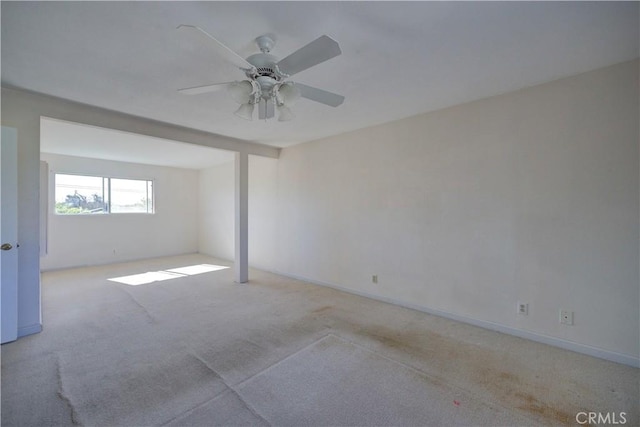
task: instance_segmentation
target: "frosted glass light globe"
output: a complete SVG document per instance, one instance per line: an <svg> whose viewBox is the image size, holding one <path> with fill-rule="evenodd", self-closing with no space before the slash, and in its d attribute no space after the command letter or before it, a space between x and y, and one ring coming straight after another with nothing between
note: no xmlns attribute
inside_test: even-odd
<svg viewBox="0 0 640 427"><path fill-rule="evenodd" d="M231 96L236 102L240 104L244 104L248 103L253 92L253 86L249 80L243 80L245 81L235 82L231 83L228 87L228 90Z"/></svg>
<svg viewBox="0 0 640 427"><path fill-rule="evenodd" d="M253 113L255 104L247 103L246 104L242 104L235 112L234 114L246 120L252 121L253 119Z"/></svg>
<svg viewBox="0 0 640 427"><path fill-rule="evenodd" d="M284 83L280 85L278 92L283 102L288 106L293 106L297 100L301 97L300 89L294 85L296 84L290 83Z"/></svg>

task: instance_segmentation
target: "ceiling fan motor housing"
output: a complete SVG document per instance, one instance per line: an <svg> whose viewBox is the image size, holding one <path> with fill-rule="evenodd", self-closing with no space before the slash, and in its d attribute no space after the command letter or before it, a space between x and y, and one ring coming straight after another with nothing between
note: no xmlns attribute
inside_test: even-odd
<svg viewBox="0 0 640 427"><path fill-rule="evenodd" d="M277 72L276 64L279 60L274 56L267 53L258 53L248 57L246 60L256 68L255 73L253 70L247 71L247 77L256 81L260 86L263 98L267 99L271 97L271 89L282 80L283 76Z"/></svg>

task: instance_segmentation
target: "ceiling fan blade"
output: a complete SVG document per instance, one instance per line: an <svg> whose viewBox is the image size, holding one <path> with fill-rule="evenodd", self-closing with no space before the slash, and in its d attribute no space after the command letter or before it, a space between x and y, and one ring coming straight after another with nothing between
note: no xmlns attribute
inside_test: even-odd
<svg viewBox="0 0 640 427"><path fill-rule="evenodd" d="M345 97L337 94L313 87L299 83L295 83L296 87L300 88L300 96L311 100L317 102L334 107L341 105L344 101Z"/></svg>
<svg viewBox="0 0 640 427"><path fill-rule="evenodd" d="M278 62L277 65L280 71L290 76L293 75L341 54L340 47L336 41L325 35L324 35L299 49Z"/></svg>
<svg viewBox="0 0 640 427"><path fill-rule="evenodd" d="M229 62L242 69L254 69L254 66L248 62L232 50L219 41L202 29L196 26L188 25L182 25L176 27L186 33L192 34L192 35L200 40L205 40L215 53L222 57Z"/></svg>
<svg viewBox="0 0 640 427"><path fill-rule="evenodd" d="M218 91L225 88L230 84L235 82L227 82L223 83L219 83L208 85L194 87L188 88L178 89L178 92L188 95L196 95L205 93Z"/></svg>

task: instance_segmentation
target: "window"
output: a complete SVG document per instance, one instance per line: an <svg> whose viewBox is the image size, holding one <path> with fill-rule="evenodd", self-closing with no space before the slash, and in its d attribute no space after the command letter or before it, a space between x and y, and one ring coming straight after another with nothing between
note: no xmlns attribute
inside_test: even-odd
<svg viewBox="0 0 640 427"><path fill-rule="evenodd" d="M152 181L123 179L110 179L110 193L111 207L110 211L113 213L153 213L152 197Z"/></svg>
<svg viewBox="0 0 640 427"><path fill-rule="evenodd" d="M93 214L124 213L153 213L153 182L149 180L138 180L63 174L55 174L55 213L62 215Z"/></svg>

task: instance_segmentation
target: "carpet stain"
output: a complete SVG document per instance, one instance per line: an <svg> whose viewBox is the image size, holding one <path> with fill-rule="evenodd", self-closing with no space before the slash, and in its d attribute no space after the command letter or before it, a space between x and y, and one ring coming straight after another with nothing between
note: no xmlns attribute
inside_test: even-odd
<svg viewBox="0 0 640 427"><path fill-rule="evenodd" d="M333 306L325 306L321 307L312 311L312 313L317 314L325 312L334 308Z"/></svg>
<svg viewBox="0 0 640 427"><path fill-rule="evenodd" d="M377 325L363 325L357 329L357 333L377 341L386 346L391 348L400 349L414 355L418 354L424 356L425 354L432 353L431 348L442 342L443 338L441 335L425 330L399 330ZM453 347L448 347L448 351L450 352L450 356L457 357L457 350Z"/></svg>
<svg viewBox="0 0 640 427"><path fill-rule="evenodd" d="M510 381L516 383L520 383L520 381L519 377L511 373L507 372L501 372L499 375L500 380L505 381Z"/></svg>
<svg viewBox="0 0 640 427"><path fill-rule="evenodd" d="M518 408L532 414L544 417L544 418L551 419L564 425L571 425L575 414L571 414L549 406L541 402L534 396L528 393L520 392L516 392L514 395L526 403L518 407Z"/></svg>
<svg viewBox="0 0 640 427"><path fill-rule="evenodd" d="M385 326L368 324L350 324L357 334L378 342L390 349L401 352L428 363L432 361L441 363L442 373L424 378L432 383L440 380L447 385L446 370L453 369L466 371L469 380L491 395L493 399L502 403L505 407L524 412L534 418L547 424L558 425L569 425L580 408L570 401L546 402L539 400L532 394L523 392L520 390L535 390L536 396L550 396L550 390L512 372L504 370L504 362L495 352L424 329L409 327L398 329Z"/></svg>

